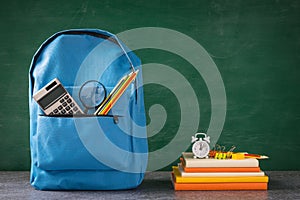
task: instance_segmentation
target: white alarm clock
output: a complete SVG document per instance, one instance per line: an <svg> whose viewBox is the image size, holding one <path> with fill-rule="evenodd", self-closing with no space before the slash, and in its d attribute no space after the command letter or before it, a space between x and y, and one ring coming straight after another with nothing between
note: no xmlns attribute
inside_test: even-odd
<svg viewBox="0 0 300 200"><path fill-rule="evenodd" d="M194 155L194 158L208 158L209 153L210 151L210 147L209 145L210 141L210 137L208 136L204 133L196 133L195 136L192 136L192 141L190 142L194 143L192 147L192 151ZM198 138L199 135L204 135L204 138Z"/></svg>

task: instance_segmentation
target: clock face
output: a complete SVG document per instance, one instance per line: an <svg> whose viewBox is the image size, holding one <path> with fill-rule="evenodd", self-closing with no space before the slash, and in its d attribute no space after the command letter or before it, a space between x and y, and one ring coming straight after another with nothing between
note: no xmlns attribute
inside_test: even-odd
<svg viewBox="0 0 300 200"><path fill-rule="evenodd" d="M195 156L197 156L199 158L203 158L207 156L208 156L210 149L209 144L207 142L203 141L198 141L194 143L192 147L192 150Z"/></svg>

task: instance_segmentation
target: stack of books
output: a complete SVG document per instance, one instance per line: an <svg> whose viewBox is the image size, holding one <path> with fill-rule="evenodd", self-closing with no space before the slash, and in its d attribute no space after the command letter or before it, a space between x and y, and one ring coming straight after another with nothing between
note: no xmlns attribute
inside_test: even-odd
<svg viewBox="0 0 300 200"><path fill-rule="evenodd" d="M172 182L175 190L267 190L269 178L265 174L259 167L259 161L254 158L247 158L239 160L227 159L216 159L212 158L204 159L198 159L193 157L193 153L184 152L182 155L181 161L178 165L173 167L172 176Z"/></svg>

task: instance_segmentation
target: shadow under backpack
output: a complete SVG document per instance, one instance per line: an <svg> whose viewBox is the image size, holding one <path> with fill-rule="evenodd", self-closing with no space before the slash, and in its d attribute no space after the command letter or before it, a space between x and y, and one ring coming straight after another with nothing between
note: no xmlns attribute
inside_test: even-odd
<svg viewBox="0 0 300 200"><path fill-rule="evenodd" d="M31 170L30 181L32 186L40 190L114 190L135 188L142 182L147 165L148 153L145 112L143 95L141 62L139 58L123 44L119 40L116 36L106 31L90 29L83 29L79 30L69 30L56 33L43 43L33 57L29 72L29 93L30 127ZM136 80L132 82L107 115L99 116L94 115L66 116L45 115L32 96L56 77L59 80L80 107L82 107L78 94L78 90L84 82L95 79L104 85L108 93L112 90L121 78L133 70L139 70Z"/></svg>

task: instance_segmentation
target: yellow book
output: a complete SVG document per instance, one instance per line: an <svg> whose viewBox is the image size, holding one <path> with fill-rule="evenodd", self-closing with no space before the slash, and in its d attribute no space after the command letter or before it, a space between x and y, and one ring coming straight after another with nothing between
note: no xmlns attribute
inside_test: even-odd
<svg viewBox="0 0 300 200"><path fill-rule="evenodd" d="M262 176L254 177L256 176L250 177L252 176L247 177L243 176L245 177L182 177L179 170L177 166L173 166L173 171L176 184L177 183L234 183L232 182L239 183L237 182L243 183L248 182L248 183L252 182L253 183L254 182L259 183L257 182L263 183L267 183L269 179L268 176Z"/></svg>

